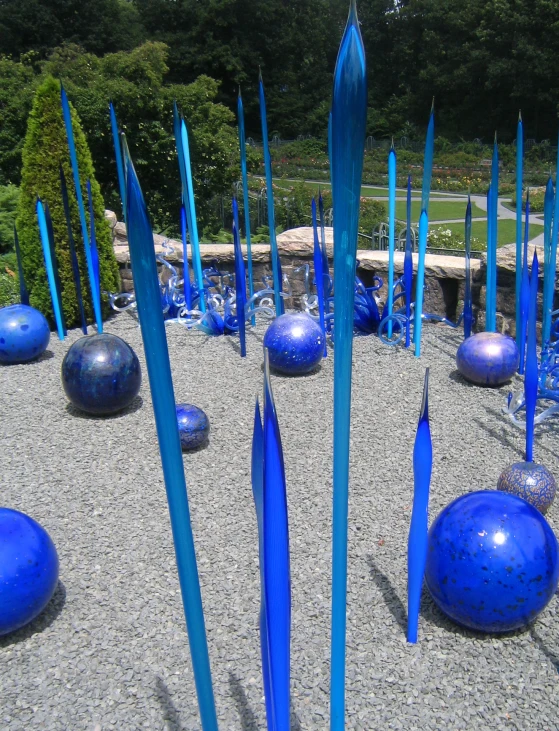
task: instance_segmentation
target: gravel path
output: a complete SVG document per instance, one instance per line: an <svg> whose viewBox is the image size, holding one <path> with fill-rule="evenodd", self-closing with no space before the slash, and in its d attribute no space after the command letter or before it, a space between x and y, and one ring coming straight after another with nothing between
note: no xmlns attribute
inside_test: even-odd
<svg viewBox="0 0 559 731"><path fill-rule="evenodd" d="M61 584L48 610L29 627L0 640L0 728L9 731L33 729L87 731L158 729L176 731L200 728L140 331L126 313L108 322L106 330L124 337L135 349L145 370L140 401L124 414L104 420L82 417L68 406L58 376L63 355L81 333L73 330L64 344L53 337L45 358L33 364L0 368L1 504L25 511L46 526L59 550ZM467 385L456 375L454 359L460 335L437 325L424 327L424 355L417 361L409 351L385 347L374 337L355 339L350 524L347 666L347 729L418 729L559 729L559 602L556 596L532 629L495 639L456 628L423 595L418 645L406 645L406 547L412 491L412 451L425 366L431 366L430 411L434 452L431 518L460 493L494 486L502 468L522 457L523 435L500 414L509 387L491 391ZM250 485L250 443L255 394L262 389L261 343L265 327L262 323L247 338L248 358L241 361L233 338L210 338L173 326L167 329L177 400L194 402L206 411L213 427L209 447L184 457L203 594L220 729L265 729L258 628L259 585L256 521ZM292 656L293 729L327 729L328 722L331 544L332 353L317 372L302 379L272 378L285 454L289 504L293 607ZM536 457L559 476L557 449L559 420L536 429ZM550 510L550 522L559 527L557 504Z"/></svg>

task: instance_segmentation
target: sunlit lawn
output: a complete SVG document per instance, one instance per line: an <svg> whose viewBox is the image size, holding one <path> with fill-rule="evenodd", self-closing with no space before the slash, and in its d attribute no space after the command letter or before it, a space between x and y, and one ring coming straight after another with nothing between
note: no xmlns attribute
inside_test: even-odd
<svg viewBox="0 0 559 731"><path fill-rule="evenodd" d="M498 246L501 246L516 242L516 221L513 219L500 219L498 227ZM474 221L472 224L472 237L485 244L487 241L487 225L485 221ZM450 230L454 233L460 234L464 234L464 225L460 223L451 223L431 227L434 228L439 228L443 230ZM531 224L529 228L529 237L531 240L543 232L543 225Z"/></svg>

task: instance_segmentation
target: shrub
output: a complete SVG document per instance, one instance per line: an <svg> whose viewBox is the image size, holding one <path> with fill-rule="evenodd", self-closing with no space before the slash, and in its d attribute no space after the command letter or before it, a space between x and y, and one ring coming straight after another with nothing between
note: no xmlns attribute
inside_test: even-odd
<svg viewBox="0 0 559 731"><path fill-rule="evenodd" d="M4 307L13 304L18 303L20 295L19 288L19 283L17 275L17 262L15 253L11 253L0 257L0 307Z"/></svg>
<svg viewBox="0 0 559 731"><path fill-rule="evenodd" d="M530 189L530 213L540 213L544 211L545 188L539 188L533 189ZM517 201L515 193L511 198L512 208L516 208ZM523 193L522 210L525 211L526 205L526 191Z"/></svg>
<svg viewBox="0 0 559 731"><path fill-rule="evenodd" d="M92 320L92 307L77 203L75 196L67 142L60 101L60 86L54 78L48 76L37 90L29 119L23 152L21 192L18 207L17 224L22 254L24 275L30 295L30 304L40 310L52 321L52 307L36 215L36 200L38 196L48 204L51 212L61 285L63 308L67 326L71 327L79 324L79 314L71 265L67 230L60 187L59 168L62 164L69 191L72 228L78 251L84 303L88 319ZM87 178L91 181L93 204L100 264L101 290L117 291L119 286L118 266L114 254L110 229L104 217L104 205L99 186L95 178L91 155L77 115L71 107L73 129L82 184L82 194L87 202L86 185Z"/></svg>
<svg viewBox="0 0 559 731"><path fill-rule="evenodd" d="M13 226L15 222L16 212L19 196L19 188L12 184L4 186L0 186L0 253L8 252L12 247L14 242Z"/></svg>

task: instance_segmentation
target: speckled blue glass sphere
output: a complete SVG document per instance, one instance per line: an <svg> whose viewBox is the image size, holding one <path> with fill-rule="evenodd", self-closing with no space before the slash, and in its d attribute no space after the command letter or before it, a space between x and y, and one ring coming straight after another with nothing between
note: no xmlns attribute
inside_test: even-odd
<svg viewBox="0 0 559 731"><path fill-rule="evenodd" d="M441 610L456 622L471 629L493 633L506 632L523 627L534 620L552 598L557 588L559 576L558 544L552 529L540 512L524 500L511 494L497 491L480 491L461 496L442 511L430 528L425 578L432 597Z"/></svg>
<svg viewBox="0 0 559 731"><path fill-rule="evenodd" d="M519 496L537 508L544 515L554 501L557 487L554 477L544 466L533 462L518 462L505 469L499 478L496 489Z"/></svg>
<svg viewBox="0 0 559 731"><path fill-rule="evenodd" d="M115 413L127 407L138 394L141 384L141 371L138 359L133 349L124 340L114 335L105 333L80 338L69 349L62 363L62 381L65 393L72 404L77 408L90 414L105 415Z"/></svg>
<svg viewBox="0 0 559 731"><path fill-rule="evenodd" d="M519 352L514 340L509 336L499 333L481 332L471 336L462 342L458 349L456 359L458 370L467 380L481 386L499 386L509 380L517 370L519 359Z"/></svg>
<svg viewBox="0 0 559 731"><path fill-rule="evenodd" d="M34 308L26 305L18 304L9 306L0 309L0 363L17 363L26 362L37 358L45 351L50 339L50 331L48 323L43 314Z"/></svg>
<svg viewBox="0 0 559 731"><path fill-rule="evenodd" d="M298 375L305 374L315 369L320 362L324 352L324 336L318 323L305 313L288 313L278 317L269 325L264 338L264 346L268 348L270 365L275 371L289 375Z"/></svg>
<svg viewBox="0 0 559 731"><path fill-rule="evenodd" d="M45 607L54 593L58 580L58 557L54 544L45 529L30 517L20 512L6 508L0 508L0 635L4 635L22 627L34 619Z"/></svg>
<svg viewBox="0 0 559 731"><path fill-rule="evenodd" d="M207 440L209 435L210 427L209 419L204 411L196 406L191 404L182 403L176 405L176 411L182 450L190 450L195 449L203 445Z"/></svg>

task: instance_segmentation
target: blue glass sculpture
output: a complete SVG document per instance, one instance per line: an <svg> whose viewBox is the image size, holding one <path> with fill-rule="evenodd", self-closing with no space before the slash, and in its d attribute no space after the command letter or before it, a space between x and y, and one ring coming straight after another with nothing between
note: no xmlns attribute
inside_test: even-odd
<svg viewBox="0 0 559 731"><path fill-rule="evenodd" d="M31 361L39 357L47 348L50 338L50 331L48 323L43 314L34 308L23 304L14 304L0 309L0 363L19 363Z"/></svg>
<svg viewBox="0 0 559 731"><path fill-rule="evenodd" d="M49 602L57 586L59 564L56 549L50 537L43 527L30 517L18 511L0 507L0 636L13 632L27 624L39 615Z"/></svg>
<svg viewBox="0 0 559 731"><path fill-rule="evenodd" d="M269 325L264 338L264 346L268 349L270 364L273 370L288 375L302 375L308 373L316 368L323 357L324 343L324 337L321 329L317 322L304 313L288 313L278 317Z"/></svg>
<svg viewBox="0 0 559 731"><path fill-rule="evenodd" d="M462 376L471 382L481 386L499 386L511 379L518 367L519 355L515 341L510 337L501 333L489 332L480 332L464 340L459 347L456 356L457 367Z"/></svg>
<svg viewBox="0 0 559 731"><path fill-rule="evenodd" d="M107 415L115 413L129 406L139 392L141 384L141 371L138 359L132 348L123 340L115 335L104 333L80 338L69 349L62 363L62 384L67 397L76 408L94 415Z"/></svg>
<svg viewBox="0 0 559 731"><path fill-rule="evenodd" d="M197 406L185 403L181 403L176 405L176 410L181 446L183 450L189 450L196 449L205 444L208 439L210 428L209 420L205 412Z"/></svg>
<svg viewBox="0 0 559 731"><path fill-rule="evenodd" d="M524 627L535 619L548 603L557 589L559 574L559 551L556 537L543 516L530 504L516 496L496 491L478 491L461 496L444 509L430 527L425 579L436 605L454 621L471 629L493 633L507 632Z"/></svg>

